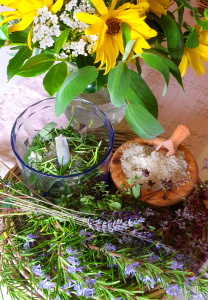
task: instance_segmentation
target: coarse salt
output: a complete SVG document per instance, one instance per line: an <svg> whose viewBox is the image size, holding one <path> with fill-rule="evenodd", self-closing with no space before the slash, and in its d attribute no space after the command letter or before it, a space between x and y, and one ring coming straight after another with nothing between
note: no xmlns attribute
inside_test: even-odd
<svg viewBox="0 0 208 300"><path fill-rule="evenodd" d="M123 150L123 153L121 159L121 165L123 172L128 179L134 179L136 175L142 178L138 180L141 185L142 183L142 188L153 191L161 189L161 180L165 180L167 181L172 180L173 183L178 183L178 185L183 184L179 182L188 178L189 173L188 170L188 165L185 159L185 155L183 151L177 151L176 155L171 156L167 157L159 151L157 152L154 147L147 145L141 145L137 143L131 143L128 148ZM146 169L149 171L149 177L142 176L142 170ZM151 188L148 183L150 180L155 183Z"/></svg>

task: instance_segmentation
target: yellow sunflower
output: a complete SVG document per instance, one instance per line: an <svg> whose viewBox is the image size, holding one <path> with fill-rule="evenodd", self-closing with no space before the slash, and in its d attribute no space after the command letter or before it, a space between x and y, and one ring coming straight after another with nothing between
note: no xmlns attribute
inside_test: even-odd
<svg viewBox="0 0 208 300"><path fill-rule="evenodd" d="M193 69L194 69L198 76L200 75L200 71L203 75L205 72L205 68L203 62L203 60L208 63L208 31L202 30L200 32L200 28L199 26L195 26L199 35L199 46L193 49L190 49L185 46L184 47L184 51L181 62L179 67L180 69L181 75L182 77L185 73L188 66L191 65Z"/></svg>
<svg viewBox="0 0 208 300"><path fill-rule="evenodd" d="M130 29L131 39L136 40L133 47L133 51L138 54L143 52L143 48L148 49L150 47L146 40L157 35L157 32L149 27L145 22L145 13L149 7L148 2L142 2L135 5L128 3L126 3L114 10L117 0L113 0L109 9L106 6L103 0L91 0L101 17L85 13L77 13L76 18L81 21L90 25L85 31L85 35L98 35L96 44L92 52L96 52L96 58L95 63L100 62L100 67L106 64L105 75L115 66L117 57L118 57L120 51L123 55L124 51L121 28L121 23L123 22L127 23Z"/></svg>
<svg viewBox="0 0 208 300"><path fill-rule="evenodd" d="M167 9L170 5L170 0L145 0L146 1L148 2L149 6L149 10L153 12L159 17L161 17L162 14L166 15L167 13L166 7ZM144 0L137 0L137 3L140 3L144 1Z"/></svg>
<svg viewBox="0 0 208 300"><path fill-rule="evenodd" d="M33 23L34 18L37 14L37 10L45 6L53 13L55 14L56 12L60 10L63 4L63 0L57 0L53 5L53 0L0 0L0 4L4 5L12 9L15 9L15 11L5 11L0 14L4 17L6 17L0 24L0 26L5 23L16 19L21 19L19 23L13 25L8 28L8 32L11 33L15 31L21 31L25 29ZM31 38L33 26L31 29L28 35L28 44L31 49Z"/></svg>

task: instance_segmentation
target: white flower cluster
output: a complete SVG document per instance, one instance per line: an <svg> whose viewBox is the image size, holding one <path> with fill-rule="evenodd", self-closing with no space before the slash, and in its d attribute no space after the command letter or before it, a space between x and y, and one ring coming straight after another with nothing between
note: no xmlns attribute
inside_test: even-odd
<svg viewBox="0 0 208 300"><path fill-rule="evenodd" d="M78 6L78 0L71 0L70 2L65 5L65 11L61 14L60 19L63 23L69 27L74 31L79 32L83 32L90 26L76 19L76 13L81 12L90 13L94 14L95 13L95 9L85 0L81 0L81 2ZM96 43L97 38L97 34L93 36L87 36L87 40L82 39L82 38L77 41L68 42L63 46L63 50L66 52L60 54L60 58L62 55L62 58L66 57L69 52L75 57L79 55L83 55L87 56L88 53L92 51Z"/></svg>
<svg viewBox="0 0 208 300"><path fill-rule="evenodd" d="M45 7L39 9L37 13L37 16L34 17L34 23L35 25L33 29L33 35L32 42L34 43L38 41L41 49L46 49L46 47L51 47L54 43L53 35L54 36L58 37L59 36L61 32L59 29L58 21L58 17L50 12L46 6L43 6Z"/></svg>

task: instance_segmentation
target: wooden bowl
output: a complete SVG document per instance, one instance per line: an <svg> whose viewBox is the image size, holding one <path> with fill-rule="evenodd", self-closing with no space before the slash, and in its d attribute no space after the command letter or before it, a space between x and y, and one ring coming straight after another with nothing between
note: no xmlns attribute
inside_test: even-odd
<svg viewBox="0 0 208 300"><path fill-rule="evenodd" d="M190 174L190 179L185 182L185 184L166 191L161 190L157 191L149 191L141 188L141 193L142 197L137 198L140 200L146 202L152 206L159 207L165 207L173 205L183 200L183 198L188 196L192 191L194 187L198 181L198 167L196 162L194 158L190 152L183 146L179 145L178 149L184 152L186 161L188 165L188 170ZM134 138L125 143L117 149L112 158L110 169L112 179L115 185L118 190L123 191L126 189L131 188L127 181L127 178L123 172L121 165L121 158L124 150L128 148L131 145L129 144L138 143L142 145L158 146L162 142L166 140L164 138L158 137L148 140L143 139L139 137Z"/></svg>

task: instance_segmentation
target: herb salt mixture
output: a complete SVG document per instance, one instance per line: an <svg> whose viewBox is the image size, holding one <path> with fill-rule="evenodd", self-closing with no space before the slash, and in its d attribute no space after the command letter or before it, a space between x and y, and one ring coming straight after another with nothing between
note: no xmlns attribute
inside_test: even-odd
<svg viewBox="0 0 208 300"><path fill-rule="evenodd" d="M189 174L188 169L188 165L185 159L184 151L177 151L176 155L166 157L163 153L155 151L154 147L147 145L142 145L135 143L130 145L128 148L124 150L121 159L121 165L123 172L128 179L133 179L137 176L141 177L139 180L140 184L142 184L142 188L153 191L161 189L161 180L167 179L165 180L167 181L171 180L174 183L180 182L179 185L181 185L180 181L188 177ZM142 170L148 170L149 174L150 175L147 177L141 175L143 174ZM152 187L148 184L150 181L155 183Z"/></svg>

